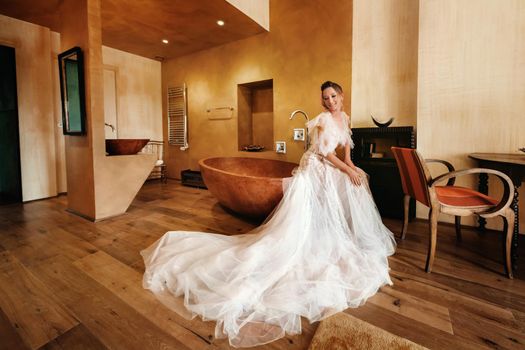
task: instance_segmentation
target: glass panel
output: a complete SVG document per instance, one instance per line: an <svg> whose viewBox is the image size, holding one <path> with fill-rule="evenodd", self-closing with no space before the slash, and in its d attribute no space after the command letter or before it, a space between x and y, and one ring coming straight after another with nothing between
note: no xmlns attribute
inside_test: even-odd
<svg viewBox="0 0 525 350"><path fill-rule="evenodd" d="M81 48L76 47L59 55L61 92L63 111L63 133L69 135L83 135L85 132L85 108L84 93L83 62Z"/></svg>

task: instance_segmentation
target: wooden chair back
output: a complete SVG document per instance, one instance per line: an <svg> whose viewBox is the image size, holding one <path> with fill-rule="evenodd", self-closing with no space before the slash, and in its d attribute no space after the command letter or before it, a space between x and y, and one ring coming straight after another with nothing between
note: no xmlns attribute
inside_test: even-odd
<svg viewBox="0 0 525 350"><path fill-rule="evenodd" d="M404 194L408 195L426 206L430 207L431 199L431 195L429 191L429 183L431 180L431 175L423 160L416 149L403 148L397 147L391 147L399 169Z"/></svg>

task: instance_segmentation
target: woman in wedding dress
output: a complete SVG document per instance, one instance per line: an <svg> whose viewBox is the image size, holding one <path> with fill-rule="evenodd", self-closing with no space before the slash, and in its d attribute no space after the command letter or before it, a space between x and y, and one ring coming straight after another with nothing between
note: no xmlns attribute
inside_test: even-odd
<svg viewBox="0 0 525 350"><path fill-rule="evenodd" d="M348 117L342 110L343 92L339 84L327 81L321 87L322 103L326 111L307 123L312 139L312 146L303 156L292 178L283 185L284 197L263 225L244 235L230 236L209 233L177 231L168 232L150 247L142 251L146 269L143 281L143 287L150 290L168 307L188 317L201 316L203 320L216 320L215 336L219 338L228 337L232 347L247 347L268 343L289 334L301 333L301 316L313 323L347 308L360 306L383 285L391 283L387 257L395 252L394 236L383 224L368 187L367 175L350 160L350 150L353 145ZM344 147L345 153L344 162L334 152L338 146ZM184 295L184 310L177 306L176 297Z"/></svg>

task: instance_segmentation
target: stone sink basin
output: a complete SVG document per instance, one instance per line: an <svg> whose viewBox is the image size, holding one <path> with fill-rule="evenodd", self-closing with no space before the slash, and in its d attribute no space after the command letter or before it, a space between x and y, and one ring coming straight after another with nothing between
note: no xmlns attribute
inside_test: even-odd
<svg viewBox="0 0 525 350"><path fill-rule="evenodd" d="M115 155L132 155L137 153L142 150L142 149L151 139L106 139L105 141L106 151L110 156Z"/></svg>

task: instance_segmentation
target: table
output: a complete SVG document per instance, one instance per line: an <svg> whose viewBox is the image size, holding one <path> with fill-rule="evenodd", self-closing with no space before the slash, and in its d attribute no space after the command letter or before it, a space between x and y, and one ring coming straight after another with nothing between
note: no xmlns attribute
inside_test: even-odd
<svg viewBox="0 0 525 350"><path fill-rule="evenodd" d="M514 197L511 207L514 211L515 215L514 229L511 256L513 269L516 269L517 254L518 248L519 224L519 204L518 206L519 195L518 190L524 180L525 182L525 154L486 153L473 153L468 156L477 161L480 167L498 170L509 176L515 186ZM479 181L478 190L483 193L488 194L488 174L479 174ZM485 228L486 219L480 218L479 222L481 230Z"/></svg>

